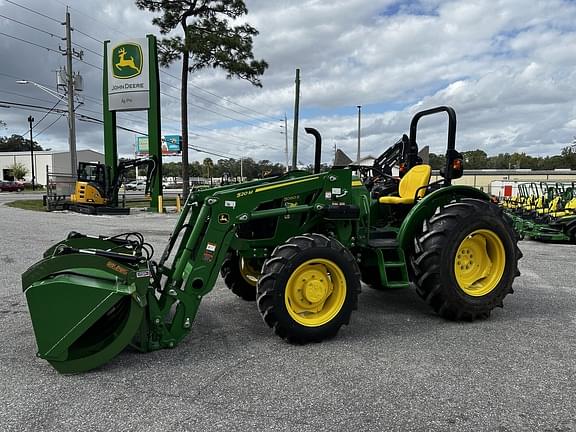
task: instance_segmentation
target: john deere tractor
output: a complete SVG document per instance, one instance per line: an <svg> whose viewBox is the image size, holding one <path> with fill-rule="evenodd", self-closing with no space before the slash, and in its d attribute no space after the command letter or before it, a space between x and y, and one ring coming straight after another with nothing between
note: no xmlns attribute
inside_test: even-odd
<svg viewBox="0 0 576 432"><path fill-rule="evenodd" d="M295 170L280 176L190 193L163 255L155 262L143 237L137 233L112 236L92 236L73 232L45 252L42 260L30 267L22 276L23 289L27 299L38 346L38 355L63 373L83 372L103 365L129 345L143 352L176 346L189 333L203 297L211 292L220 273L229 289L245 300L255 301L260 315L275 334L291 343L302 344L334 337L357 307L362 280L376 289L397 289L412 286L437 314L452 320L471 320L487 317L495 307L501 307L518 273L517 261L521 257L515 234L501 209L490 202L490 197L471 187L451 185L452 180L462 175L462 157L455 148L456 116L451 107L440 107L416 113L407 135L369 169L339 166L321 174L319 167L320 133L309 129L317 138L317 163L313 174ZM447 159L439 181L430 182L431 168L419 159L416 138L418 119L436 113L449 114Z"/></svg>

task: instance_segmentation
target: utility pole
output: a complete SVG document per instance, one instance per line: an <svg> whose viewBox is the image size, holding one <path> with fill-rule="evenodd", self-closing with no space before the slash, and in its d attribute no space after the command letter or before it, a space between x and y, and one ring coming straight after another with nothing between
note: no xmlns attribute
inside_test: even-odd
<svg viewBox="0 0 576 432"><path fill-rule="evenodd" d="M73 177L76 174L77 166L76 137L75 124L74 96L74 77L72 69L72 61L74 56L82 59L83 53L82 51L78 53L72 48L71 33L70 14L67 6L66 11L66 21L61 24L66 26L66 37L62 39L66 39L66 49L59 48L67 58L67 65L66 69L67 83L68 119L69 135L68 139L69 145L71 173Z"/></svg>
<svg viewBox="0 0 576 432"><path fill-rule="evenodd" d="M285 143L285 147L286 167L286 171L288 172L290 168L289 165L289 160L288 141L288 137L287 120L287 116L285 112L284 121L284 125Z"/></svg>
<svg viewBox="0 0 576 432"><path fill-rule="evenodd" d="M243 157L241 157L240 160L240 183L244 182L243 181Z"/></svg>
<svg viewBox="0 0 576 432"><path fill-rule="evenodd" d="M292 165L292 169L295 170L297 169L297 157L298 135L299 107L300 85L300 69L298 68L296 69L295 88L295 97L294 118L293 141Z"/></svg>
<svg viewBox="0 0 576 432"><path fill-rule="evenodd" d="M32 185L32 189L34 192L35 188L35 165L34 161L33 142L33 137L32 133L33 127L34 117L30 116L29 115L28 120L30 128L30 143L31 159L31 163Z"/></svg>
<svg viewBox="0 0 576 432"><path fill-rule="evenodd" d="M360 157L361 151L360 143L361 125L361 105L357 105L358 113L358 122L357 141L357 162L359 165L360 161Z"/></svg>

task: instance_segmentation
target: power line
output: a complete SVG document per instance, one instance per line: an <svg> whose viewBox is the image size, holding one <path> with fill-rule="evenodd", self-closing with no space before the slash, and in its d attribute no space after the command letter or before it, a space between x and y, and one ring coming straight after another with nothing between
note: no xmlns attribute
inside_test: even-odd
<svg viewBox="0 0 576 432"><path fill-rule="evenodd" d="M100 124L104 124L103 120L81 114L78 114L80 120L85 121L91 123ZM145 136L147 136L147 134L137 130L125 127L120 125L116 125L117 128L126 131Z"/></svg>
<svg viewBox="0 0 576 432"><path fill-rule="evenodd" d="M0 14L0 17L19 24L26 27L30 28L51 36L52 37L59 37L59 36L55 34L45 30L26 23L22 22L10 17Z"/></svg>
<svg viewBox="0 0 576 432"><path fill-rule="evenodd" d="M0 13L0 17L16 23L21 25L35 30L44 34L46 34L52 37L60 38L60 36L54 33L50 32L46 30L32 25L1 14ZM90 52L103 58L102 54L101 54L89 48L77 43L72 42L72 44L88 52Z"/></svg>
<svg viewBox="0 0 576 432"><path fill-rule="evenodd" d="M30 96L23 95L18 93L5 90L0 90L0 93L3 93L13 95L18 97L30 99L42 102L48 103L52 103L54 101L52 100L48 100L34 97Z"/></svg>
<svg viewBox="0 0 576 432"><path fill-rule="evenodd" d="M195 125L192 127L203 129L217 135L224 135L232 137L237 139L237 143L244 145L249 144L260 144L267 147L276 149L281 150L279 147L273 146L269 143L265 143L257 140L244 138L230 133L224 132L218 129L217 130L203 126L199 125ZM179 122L179 119L172 117L163 116L163 120L165 119L174 122ZM204 135L196 134L195 135L214 141L212 137Z"/></svg>
<svg viewBox="0 0 576 432"><path fill-rule="evenodd" d="M1 32L0 33L0 34L13 39L41 48L60 54L60 52L56 50L39 44L23 39L14 36Z"/></svg>
<svg viewBox="0 0 576 432"><path fill-rule="evenodd" d="M12 75L0 72L0 75L16 80L21 80L22 78L23 77L19 77ZM41 82L37 82L37 84L40 84L46 87L48 87L51 85ZM51 100L50 103L52 102Z"/></svg>
<svg viewBox="0 0 576 432"><path fill-rule="evenodd" d="M198 125L194 125L194 127L199 128L206 130L215 134L225 135L228 136L242 140L242 143L245 144L247 140L247 139L236 135L225 132L221 132L220 130L215 130L204 126ZM279 149L281 148L275 146L271 146L269 143L265 143L260 141L256 141L252 139L249 140L253 143L256 143L271 147L275 149Z"/></svg>
<svg viewBox="0 0 576 432"><path fill-rule="evenodd" d="M262 127L263 126L256 125L252 123L226 115L226 114L218 112L202 106L188 102L188 106L190 106L210 112L227 118L232 120L235 121L246 124L250 126L258 128L269 131L273 131L271 129ZM160 92L160 94L177 100L181 100L180 99L174 96L164 92Z"/></svg>
<svg viewBox="0 0 576 432"><path fill-rule="evenodd" d="M9 0L5 0L6 2L26 10L35 14L43 17L52 21L61 24L60 20L58 20L35 10L19 4L13 1Z"/></svg>
<svg viewBox="0 0 576 432"><path fill-rule="evenodd" d="M81 62L98 70L103 71L103 68L90 63L83 60L79 58L75 60L77 60Z"/></svg>
<svg viewBox="0 0 576 432"><path fill-rule="evenodd" d="M20 107L24 107L38 109L43 110L43 112L48 111L51 109L48 107L41 106L29 104L20 103L11 101L6 101L0 100L0 104L13 105L14 107L15 108ZM53 111L60 113L64 113L68 112L66 110L58 109L53 109Z"/></svg>
<svg viewBox="0 0 576 432"><path fill-rule="evenodd" d="M198 152L209 154L214 156L226 158L226 159L235 158L239 157L240 156L227 155L227 156L222 154L216 153L209 150L204 149L200 147L192 145L188 145L188 148L194 150Z"/></svg>
<svg viewBox="0 0 576 432"><path fill-rule="evenodd" d="M61 101L59 99L54 106L48 111L45 113L43 117L32 126L32 129L36 128L56 107ZM24 134L19 134L22 135ZM25 131L24 133L26 133Z"/></svg>
<svg viewBox="0 0 576 432"><path fill-rule="evenodd" d="M235 102L231 100L209 91L203 88L192 83L188 83L188 85L198 89L206 93L223 100L239 107L243 108L274 120L275 122L278 118L273 117L261 112ZM160 70L160 72L174 79L181 80L181 78L171 74L164 70Z"/></svg>
<svg viewBox="0 0 576 432"><path fill-rule="evenodd" d="M104 42L86 33L79 30L75 27L74 26L74 31L75 31L80 34L100 44Z"/></svg>
<svg viewBox="0 0 576 432"><path fill-rule="evenodd" d="M192 93L193 96L197 98L218 106L222 108L236 113L244 116L248 118L259 119L259 117L256 117L252 115L241 112L220 104L211 100L196 94ZM161 83L167 86L177 90L181 90L179 88L163 81L161 81ZM275 122L278 119L274 119Z"/></svg>
<svg viewBox="0 0 576 432"><path fill-rule="evenodd" d="M93 50L75 42L72 42L72 44L84 50L92 53L96 55L97 55L102 58L103 56L103 55Z"/></svg>
<svg viewBox="0 0 576 432"><path fill-rule="evenodd" d="M50 128L57 122L62 118L66 116L62 114L58 117L51 123L33 136L33 139L37 137Z"/></svg>

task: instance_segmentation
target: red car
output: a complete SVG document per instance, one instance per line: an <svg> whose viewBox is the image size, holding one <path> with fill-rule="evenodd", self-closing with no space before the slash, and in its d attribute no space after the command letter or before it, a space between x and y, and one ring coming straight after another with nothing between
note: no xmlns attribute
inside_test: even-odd
<svg viewBox="0 0 576 432"><path fill-rule="evenodd" d="M23 191L25 186L21 183L12 181L0 181L0 191L9 191L7 192L16 191Z"/></svg>

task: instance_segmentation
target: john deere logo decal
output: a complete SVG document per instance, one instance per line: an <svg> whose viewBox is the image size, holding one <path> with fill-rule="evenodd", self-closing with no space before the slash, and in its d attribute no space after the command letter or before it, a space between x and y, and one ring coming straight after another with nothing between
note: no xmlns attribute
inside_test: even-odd
<svg viewBox="0 0 576 432"><path fill-rule="evenodd" d="M112 52L113 76L118 79L129 79L138 76L142 70L142 59L143 57L140 45L133 43L125 43L114 48Z"/></svg>

